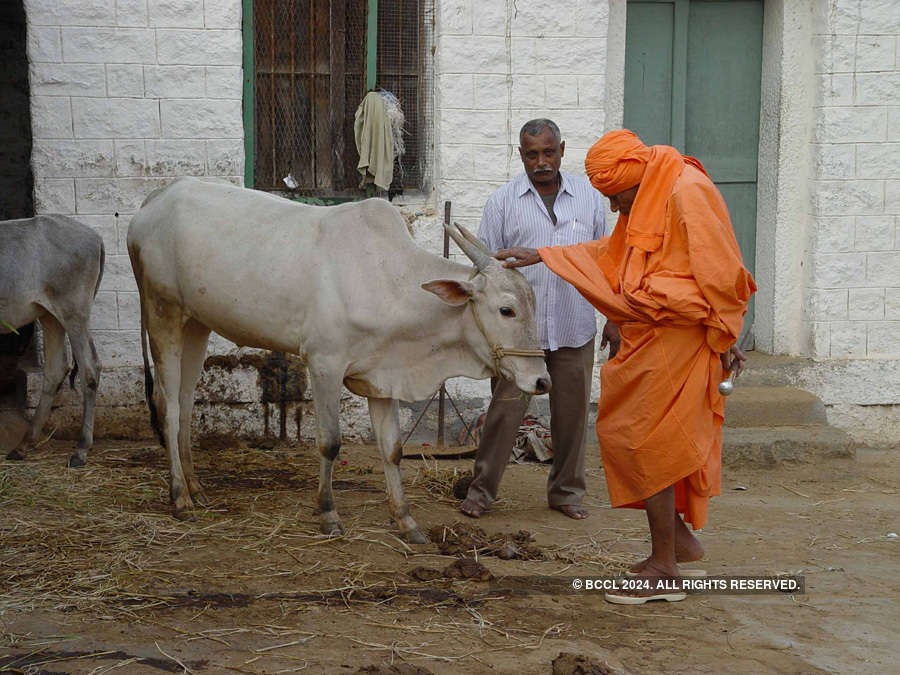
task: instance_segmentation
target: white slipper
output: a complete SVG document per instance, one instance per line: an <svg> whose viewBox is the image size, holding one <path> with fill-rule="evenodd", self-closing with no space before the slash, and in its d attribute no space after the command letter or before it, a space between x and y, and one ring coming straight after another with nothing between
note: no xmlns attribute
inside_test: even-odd
<svg viewBox="0 0 900 675"><path fill-rule="evenodd" d="M682 569L680 572L682 577L687 578L702 578L707 576L707 571L700 569ZM625 572L625 576L630 578L637 577L639 574L629 570Z"/></svg>
<svg viewBox="0 0 900 675"><path fill-rule="evenodd" d="M684 600L687 594L684 592L667 592L644 596L635 596L612 593L605 593L604 597L606 601L614 604L631 605L639 605L650 601L663 600L670 602L676 602Z"/></svg>

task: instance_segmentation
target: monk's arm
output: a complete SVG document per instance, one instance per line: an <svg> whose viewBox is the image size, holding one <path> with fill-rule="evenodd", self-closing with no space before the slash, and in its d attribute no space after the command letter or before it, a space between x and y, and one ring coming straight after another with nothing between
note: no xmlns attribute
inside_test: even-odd
<svg viewBox="0 0 900 675"><path fill-rule="evenodd" d="M641 321L645 318L629 307L621 293L613 289L601 265L611 238L605 237L601 239L565 246L544 247L538 250L541 259L550 270L572 285L598 310L614 323L618 324L629 321Z"/></svg>
<svg viewBox="0 0 900 675"><path fill-rule="evenodd" d="M705 322L708 327L707 342L712 350L721 354L728 352L741 332L749 300L756 288L754 280L744 266L731 223L725 218L724 222L709 205L714 196L698 191L680 193L675 204L678 218L682 220L688 239L688 250L692 274L710 307L709 315Z"/></svg>

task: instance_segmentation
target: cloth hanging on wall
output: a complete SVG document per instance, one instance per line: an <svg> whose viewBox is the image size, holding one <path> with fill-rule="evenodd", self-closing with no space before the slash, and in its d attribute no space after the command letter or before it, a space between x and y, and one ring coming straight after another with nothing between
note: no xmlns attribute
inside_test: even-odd
<svg viewBox="0 0 900 675"><path fill-rule="evenodd" d="M372 183L384 190L388 190L393 178L394 156L394 145L391 121L386 112L384 99L379 93L372 91L366 95L355 113L354 132L356 146L360 157L357 168L362 177L360 188Z"/></svg>

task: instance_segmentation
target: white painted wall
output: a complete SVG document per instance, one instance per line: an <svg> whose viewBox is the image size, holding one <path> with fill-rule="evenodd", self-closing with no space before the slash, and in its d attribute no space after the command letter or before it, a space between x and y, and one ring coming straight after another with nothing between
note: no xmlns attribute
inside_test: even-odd
<svg viewBox="0 0 900 675"><path fill-rule="evenodd" d="M809 354L816 358L900 358L900 158L900 0L836 0L815 3L813 44L815 68L815 124L811 146L810 212L814 225L810 243L812 262L804 307L810 333Z"/></svg>
<svg viewBox="0 0 900 675"><path fill-rule="evenodd" d="M435 116L437 157L435 202L441 215L445 199L451 201L453 220L475 231L484 205L492 192L523 171L517 149L519 129L529 119L547 116L558 124L566 144L562 170L583 175L586 151L606 130L607 78L607 38L610 10L608 2L593 0L560 0L549 5L541 0L436 0ZM488 383L458 379L448 382L448 390L458 397L489 397ZM439 233L439 221L427 226L436 244ZM454 244L450 251L460 255ZM599 391L597 375L594 388Z"/></svg>
<svg viewBox="0 0 900 675"><path fill-rule="evenodd" d="M100 232L106 247L106 267L92 315L93 335L105 369L140 363L139 303L125 244L128 222L148 193L180 175L221 176L239 183L243 173L241 0L206 0L202 3L167 0L26 0L32 105L33 145L32 165L35 179L35 211L71 215ZM106 377L100 387L109 387L112 378Z"/></svg>
<svg viewBox="0 0 900 675"><path fill-rule="evenodd" d="M900 0L766 0L759 226L758 344L768 351L813 356L821 361L803 384L823 397L835 422L883 434L899 424L900 390L892 385L873 392L870 385L879 372L894 372L900 359L900 185ZM143 420L137 296L124 244L129 219L147 193L179 175L214 175L242 181L241 0L79 0L26 0L31 77L36 209L69 214L93 226L104 237L109 261L93 315L94 336L105 367L99 399L103 407L132 406ZM431 251L441 251L443 201L453 201L453 219L474 229L490 193L522 170L516 150L518 129L527 119L546 115L558 123L568 144L563 168L581 174L586 150L603 131L621 125L626 2L622 0L560 0L550 9L540 0L435 0L435 180L433 193L411 205L414 237ZM449 389L458 397L487 401L487 384L455 379ZM358 400L345 400L349 425L366 434L365 413ZM200 423L209 431L232 420L209 401ZM258 432L259 410L242 409L241 423ZM231 345L218 339L212 351L230 350ZM313 434L306 419L301 437Z"/></svg>
<svg viewBox="0 0 900 675"><path fill-rule="evenodd" d="M607 3L594 0L560 0L551 6L539 0L437 0L437 28L435 118L437 127L438 201L451 200L455 219L462 224L476 228L485 202L492 192L523 170L517 151L519 130L524 122L537 117L551 117L559 126L567 145L562 169L583 175L583 161L588 148L604 131L605 116L606 44L609 11Z"/></svg>
<svg viewBox="0 0 900 675"><path fill-rule="evenodd" d="M809 211L809 144L814 123L814 98L813 75L815 68L811 36L813 5L818 0L765 0L764 11L759 153L758 168L756 278L758 286L755 302L754 332L757 349L769 353L800 355L806 353L808 328L802 311L809 260L808 245L811 227Z"/></svg>

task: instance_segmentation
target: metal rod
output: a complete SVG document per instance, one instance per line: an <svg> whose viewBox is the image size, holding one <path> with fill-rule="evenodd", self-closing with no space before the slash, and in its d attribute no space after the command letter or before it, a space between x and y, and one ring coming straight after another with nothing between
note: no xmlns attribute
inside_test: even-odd
<svg viewBox="0 0 900 675"><path fill-rule="evenodd" d="M439 390L438 407L438 426L436 443L436 447L443 448L445 444L445 426L444 422L445 410L445 401L446 391L443 382Z"/></svg>
<svg viewBox="0 0 900 675"><path fill-rule="evenodd" d="M448 394L447 398L457 415L464 427L466 431L465 440L474 440L471 430L464 418L457 407L452 397Z"/></svg>
<svg viewBox="0 0 900 675"><path fill-rule="evenodd" d="M286 431L287 395L286 389L287 379L287 360L284 352L274 352L275 355L278 360L279 376L279 412L280 416L279 425L279 439L283 441L287 439Z"/></svg>
<svg viewBox="0 0 900 675"><path fill-rule="evenodd" d="M438 405L438 425L436 445L440 448L443 448L445 444L445 403L446 391L445 386L442 382L439 392ZM450 225L451 207L451 201L445 201L444 216L444 221L445 225ZM445 227L444 232L443 257L449 258L449 236Z"/></svg>
<svg viewBox="0 0 900 675"><path fill-rule="evenodd" d="M449 258L449 235L446 229L444 230L443 245L443 258ZM444 225L450 225L451 205L451 201L445 201L444 210Z"/></svg>
<svg viewBox="0 0 900 675"><path fill-rule="evenodd" d="M405 445L414 432L418 425L437 395L437 392L434 393L430 399L417 418L414 424L403 441L401 445Z"/></svg>

